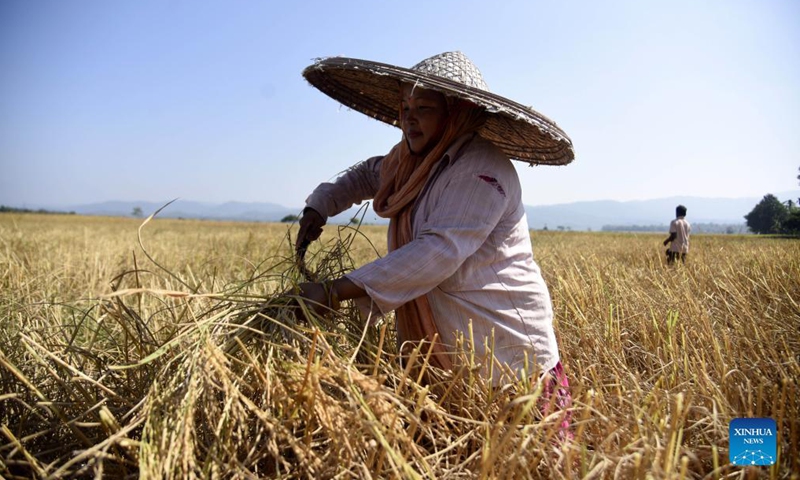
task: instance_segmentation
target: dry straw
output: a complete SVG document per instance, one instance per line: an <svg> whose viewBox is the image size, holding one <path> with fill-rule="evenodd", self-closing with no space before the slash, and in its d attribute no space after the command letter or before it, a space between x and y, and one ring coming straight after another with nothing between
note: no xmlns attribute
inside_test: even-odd
<svg viewBox="0 0 800 480"><path fill-rule="evenodd" d="M64 243L75 249L89 237L74 237L85 228L94 230L93 240L114 234L88 219L58 219L67 227L30 238L39 226L27 217L15 217L14 223L0 223L2 272L0 292L0 475L6 478L138 477L151 478L788 478L800 469L798 359L800 246L795 243L714 237L696 238L689 268L665 269L660 251L648 237L554 232L537 236L537 254L553 293L561 349L573 389L573 441L559 442L559 412L543 418L537 412L540 388L523 381L510 381L504 388L492 388L480 374L482 362L467 331L454 372L432 370L418 351L403 364L397 357L391 318L365 326L353 307L298 322L293 299L282 294L304 279L290 253L288 237L260 262L245 261L238 277L222 282L217 278L219 245L242 226L226 225L220 237L212 224L191 224L179 238L207 229L210 241L195 241L155 254L182 222L147 223L154 231L148 247L141 243L147 263L116 260L122 274L110 274L103 259L88 276L114 279L102 296L61 302L57 292L68 284L89 285L64 274L39 274L61 260L63 272L73 272ZM779 424L780 459L775 467L743 470L727 463L728 421L739 416L772 416ZM310 249L308 263L321 279L336 277L360 263L349 254L364 247L364 231L343 227L337 236ZM251 244L249 232L223 250L234 253L240 244ZM184 268L157 266L185 256ZM83 266L93 261L89 252L74 263ZM87 252L101 250L89 242ZM201 248L209 257L196 257Z"/></svg>

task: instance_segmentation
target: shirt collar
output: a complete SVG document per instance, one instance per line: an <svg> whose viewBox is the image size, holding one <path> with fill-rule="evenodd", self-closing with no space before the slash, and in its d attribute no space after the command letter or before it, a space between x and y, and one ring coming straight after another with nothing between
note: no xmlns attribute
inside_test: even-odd
<svg viewBox="0 0 800 480"><path fill-rule="evenodd" d="M453 163L457 159L460 149L477 134L473 132L471 133L464 134L457 138L446 151L441 159L447 163Z"/></svg>

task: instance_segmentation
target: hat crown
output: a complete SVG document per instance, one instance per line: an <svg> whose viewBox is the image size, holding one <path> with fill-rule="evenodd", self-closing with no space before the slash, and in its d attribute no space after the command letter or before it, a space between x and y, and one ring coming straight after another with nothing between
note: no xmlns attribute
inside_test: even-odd
<svg viewBox="0 0 800 480"><path fill-rule="evenodd" d="M442 53L426 59L413 66L411 70L440 77L489 92L489 89L480 71L470 59L460 51Z"/></svg>

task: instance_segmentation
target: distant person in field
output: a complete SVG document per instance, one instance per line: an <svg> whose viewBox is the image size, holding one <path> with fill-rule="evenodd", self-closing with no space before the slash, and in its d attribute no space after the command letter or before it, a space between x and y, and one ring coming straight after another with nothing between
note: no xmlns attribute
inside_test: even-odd
<svg viewBox="0 0 800 480"><path fill-rule="evenodd" d="M670 222L669 237L663 243L664 246L669 245L667 252L667 264L673 264L678 257L683 264L689 251L689 240L691 228L689 223L685 218L687 211L686 207L679 204L676 208L676 218Z"/></svg>
<svg viewBox="0 0 800 480"><path fill-rule="evenodd" d="M489 92L478 68L461 52L448 52L428 58L410 69L357 59L336 57L317 61L302 73L311 84L344 105L401 129L402 139L386 153L366 160L349 169L333 183L321 183L306 200L296 246L299 252L319 237L328 218L370 198L377 215L389 219L387 255L330 282L300 284L301 294L320 312L337 307L340 300L353 299L377 314L396 313L397 337L403 354L409 346L431 349L431 364L444 369L452 369L458 334L468 337L471 322L477 353L493 342L495 359L519 376L528 368L542 372L546 392L554 393L557 404L563 407L569 402L568 382L561 364L554 329L550 294L532 254L530 234L523 206L519 179L510 158L529 164L563 165L575 158L571 141L554 123L534 110ZM493 381L499 381L499 368L495 367Z"/></svg>

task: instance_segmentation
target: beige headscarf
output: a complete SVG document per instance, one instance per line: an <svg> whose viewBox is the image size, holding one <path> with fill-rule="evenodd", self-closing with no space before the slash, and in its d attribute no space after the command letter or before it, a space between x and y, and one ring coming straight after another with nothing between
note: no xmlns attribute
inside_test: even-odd
<svg viewBox="0 0 800 480"><path fill-rule="evenodd" d="M377 214L385 218L390 218L388 237L388 249L392 251L412 241L413 235L411 218L415 202L433 169L442 158L449 146L460 136L477 131L486 119L485 111L471 103L447 97L448 116L442 137L429 153L423 157L411 152L404 137L382 161L380 176L380 187L374 199L374 207ZM451 369L452 363L442 343L427 296L423 295L402 305L396 312L398 334L400 343L409 342L415 345L423 341L432 345L431 364L440 368Z"/></svg>

